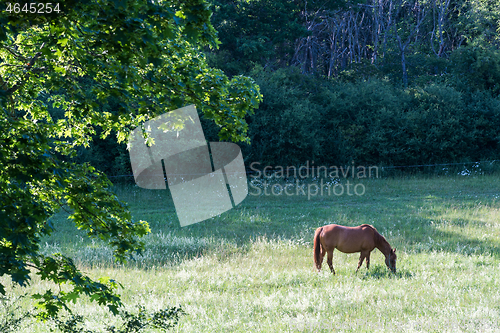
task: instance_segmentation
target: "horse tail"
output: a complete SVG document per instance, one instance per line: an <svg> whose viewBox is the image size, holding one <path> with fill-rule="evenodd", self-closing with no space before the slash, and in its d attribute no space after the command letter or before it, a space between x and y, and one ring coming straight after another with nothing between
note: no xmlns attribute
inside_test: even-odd
<svg viewBox="0 0 500 333"><path fill-rule="evenodd" d="M323 227L320 227L316 229L314 237L314 261L317 269L320 270L322 265L321 250L321 245L320 236L323 229Z"/></svg>

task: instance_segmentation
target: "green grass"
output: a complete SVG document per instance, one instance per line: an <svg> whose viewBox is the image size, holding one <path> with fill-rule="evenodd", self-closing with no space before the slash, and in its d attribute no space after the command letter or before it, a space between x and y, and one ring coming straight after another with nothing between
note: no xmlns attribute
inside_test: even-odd
<svg viewBox="0 0 500 333"><path fill-rule="evenodd" d="M122 295L125 304L142 304L151 310L181 304L188 315L182 317L176 332L325 332L339 331L356 332L416 332L497 331L500 327L500 177L495 175L369 179L362 181L367 191L361 196L314 196L309 200L304 196L250 196L238 207L215 218L183 228L179 224L168 191L150 191L123 185L116 188L117 194L129 204L135 218L150 222L152 233L146 237L146 252L124 267L113 265L110 249L78 232L62 214L52 218L58 231L43 241L43 250L49 253L58 251L72 255L81 269L94 277L109 276L123 283ZM358 255L335 252L333 261L337 275L330 274L325 260L322 273L318 273L313 269L312 239L315 228L330 223L348 225L373 224L398 251L397 274L388 273L383 256L377 249L372 254L370 271L364 267L356 274ZM105 310L84 299L74 305L75 310L89 318L88 328L102 327L104 319L113 322ZM17 332L48 332L48 326L30 323ZM47 286L34 279L29 292L33 293Z"/></svg>

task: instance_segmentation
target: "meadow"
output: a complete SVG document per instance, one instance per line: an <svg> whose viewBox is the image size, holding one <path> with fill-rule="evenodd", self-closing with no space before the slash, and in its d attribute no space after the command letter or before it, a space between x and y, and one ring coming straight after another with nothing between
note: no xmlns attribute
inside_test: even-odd
<svg viewBox="0 0 500 333"><path fill-rule="evenodd" d="M148 220L152 232L145 237L146 251L123 267L113 264L112 250L100 242L91 240L74 228L62 212L51 220L58 230L49 238L42 240L45 253L58 252L73 256L78 266L92 277L108 276L121 282L124 287L121 291L124 303L131 307L138 303L151 310L181 305L185 312L174 332L484 332L500 332L500 175L468 174L464 175L396 177L354 180L365 188L362 195L351 194L314 196L274 194L269 190L257 195L250 195L236 208L210 220L180 228L169 192L144 190L134 185L118 185L114 188L118 196L128 203L135 219ZM377 249L372 252L370 270L365 265L355 274L359 254L334 253L333 263L337 274L330 273L325 261L320 274L313 267L312 242L315 228L331 223L354 226L364 223L372 224L398 250L397 274L390 273L384 264L384 257ZM73 309L87 318L87 328L96 331L117 320L100 307L85 298L73 305ZM16 332L49 332L49 324L28 322L22 325ZM47 286L34 278L28 292L33 293ZM16 304L23 309L28 308L28 299L22 299ZM13 294L22 294L22 290L14 287Z"/></svg>

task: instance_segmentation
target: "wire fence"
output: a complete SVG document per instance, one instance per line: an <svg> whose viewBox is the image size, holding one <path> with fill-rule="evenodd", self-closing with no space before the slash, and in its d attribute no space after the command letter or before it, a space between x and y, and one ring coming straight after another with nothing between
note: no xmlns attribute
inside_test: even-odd
<svg viewBox="0 0 500 333"><path fill-rule="evenodd" d="M282 167L274 166L270 166L259 169L246 170L245 172L231 172L231 174L238 174L243 173L247 175L253 175L257 174L262 175L269 175L288 168L298 170L311 171L311 174L319 174L318 170L322 168L336 168L344 171L352 169L355 172L361 168L377 167L385 176L387 176L398 173L394 171L400 171L399 173L405 173L405 170L412 169L424 173L444 173L458 171L457 167L462 166L464 167L469 165L476 169L475 172L494 172L500 170L500 160L486 160L482 161L449 163L425 164L404 165L394 166L379 166L375 165L367 166L356 165L330 166L321 166L307 167L303 165ZM205 173L188 173L184 174L171 174L171 176L202 176L207 174ZM127 174L125 175L111 175L107 178L133 178L134 174ZM455 169L454 171L446 167L451 167ZM472 171L467 169L462 171ZM434 168L434 171L428 170Z"/></svg>

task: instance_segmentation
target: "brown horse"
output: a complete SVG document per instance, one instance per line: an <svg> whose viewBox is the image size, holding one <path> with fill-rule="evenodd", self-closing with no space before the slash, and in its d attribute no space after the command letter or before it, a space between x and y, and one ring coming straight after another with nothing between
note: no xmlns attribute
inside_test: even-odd
<svg viewBox="0 0 500 333"><path fill-rule="evenodd" d="M396 271L396 249L392 249L390 245L387 241L373 226L366 224L355 227L348 227L334 224L330 224L316 229L314 240L314 261L319 273L321 268L325 251L328 255L327 262L333 274L336 274L332 264L333 250L337 249L342 252L349 253L361 252L356 273L359 269L366 257L366 268L369 269L370 257L371 251L375 248L379 249L386 257L385 262L388 268L395 273Z"/></svg>

